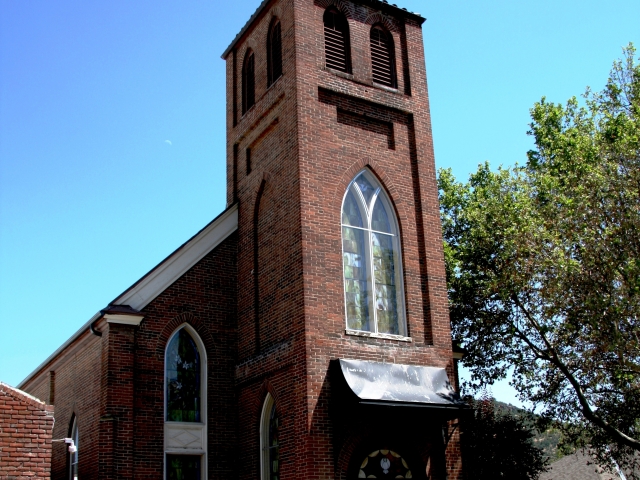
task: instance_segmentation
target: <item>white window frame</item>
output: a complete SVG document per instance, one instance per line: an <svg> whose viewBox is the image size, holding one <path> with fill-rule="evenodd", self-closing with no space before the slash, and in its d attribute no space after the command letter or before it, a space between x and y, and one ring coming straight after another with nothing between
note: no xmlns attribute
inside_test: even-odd
<svg viewBox="0 0 640 480"><path fill-rule="evenodd" d="M367 169L363 169L355 175L345 191L341 205L340 220L342 263L343 297L346 329L344 334L351 335L384 338L410 342L411 338L407 336L407 327L405 307L404 282L401 247L398 222L395 211L387 194L377 178ZM343 227L352 228L364 231L366 237L365 241L366 275L367 286L370 290L368 305L370 322L374 325L372 330L357 330L348 328L347 320L346 282L344 275L344 256ZM376 293L373 267L372 233L378 233L392 237L393 244L396 291L396 299L399 334L379 333L378 329L377 310L375 304ZM361 218L366 227L356 227L342 224L342 216L347 195L350 191L358 197L356 203L360 211ZM393 233L374 231L371 226L373 207L378 199L382 201L387 213L392 232ZM364 196L355 181L363 174L369 182L376 189L368 205Z"/></svg>
<svg viewBox="0 0 640 480"><path fill-rule="evenodd" d="M170 336L165 346L164 361L163 397L164 403L163 413L164 429L164 445L163 476L166 480L167 454L178 455L199 455L201 459L201 480L207 479L207 449L208 445L207 428L207 360L206 349L200 337L194 328L187 323L182 323ZM186 329L196 344L200 357L201 370L200 375L200 393L201 403L200 422L181 422L167 421L167 387L166 383L167 375L167 359L168 347L173 339L182 329ZM191 439L191 443L183 444Z"/></svg>
<svg viewBox="0 0 640 480"><path fill-rule="evenodd" d="M263 404L260 421L260 476L261 480L269 480L270 476L269 439L270 415L272 410L275 406L275 400L271 394L267 393L266 397Z"/></svg>

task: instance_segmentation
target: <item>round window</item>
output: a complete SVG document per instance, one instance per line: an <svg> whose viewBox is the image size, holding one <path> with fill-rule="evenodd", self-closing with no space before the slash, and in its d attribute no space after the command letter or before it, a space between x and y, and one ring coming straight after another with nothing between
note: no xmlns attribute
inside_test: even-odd
<svg viewBox="0 0 640 480"><path fill-rule="evenodd" d="M408 466L407 462L397 453L391 450L381 449L372 452L365 457L360 467L358 478L396 479L413 478L411 471Z"/></svg>

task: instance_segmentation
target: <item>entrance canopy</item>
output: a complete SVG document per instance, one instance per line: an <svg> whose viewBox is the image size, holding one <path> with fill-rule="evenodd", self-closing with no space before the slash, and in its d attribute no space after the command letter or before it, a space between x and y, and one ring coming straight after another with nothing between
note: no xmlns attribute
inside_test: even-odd
<svg viewBox="0 0 640 480"><path fill-rule="evenodd" d="M444 368L373 362L369 361L340 359L339 364L343 377L351 391L357 396L360 404L372 404L392 406L408 406L447 409L458 409L466 407L452 387Z"/></svg>

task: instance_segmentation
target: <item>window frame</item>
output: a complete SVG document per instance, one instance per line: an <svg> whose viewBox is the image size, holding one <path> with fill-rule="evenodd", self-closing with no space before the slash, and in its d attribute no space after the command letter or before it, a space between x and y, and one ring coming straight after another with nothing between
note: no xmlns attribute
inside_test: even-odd
<svg viewBox="0 0 640 480"><path fill-rule="evenodd" d="M77 419L77 415L74 414L72 418L71 425L69 432L69 436L74 442L75 448L76 446L76 451L72 453L70 452L67 453L68 457L68 480L77 480L79 477L77 470L79 463L79 450L78 446L79 442L79 431ZM74 477L74 464L76 467L76 474ZM68 450L68 444L65 444ZM74 456L75 458L75 464L74 461Z"/></svg>
<svg viewBox="0 0 640 480"><path fill-rule="evenodd" d="M324 65L328 69L350 75L353 73L352 66L351 49L350 28L348 18L344 13L334 6L331 6L327 8L323 14L323 30L324 52ZM343 45L345 60L345 69L343 70L328 65L327 56L327 38L326 34L327 24L327 15L331 12L335 12L340 18L344 28L341 31L343 37L344 47Z"/></svg>
<svg viewBox="0 0 640 480"><path fill-rule="evenodd" d="M390 30L380 23L377 23L372 25L369 34L369 45L371 65L371 77L372 81L375 85L396 90L398 88L395 43L393 36ZM372 39L373 30L378 30L382 31L386 39L386 44L388 51L389 58L388 58L391 76L389 80L390 82L390 86L379 82L374 79L373 48L371 43Z"/></svg>
<svg viewBox="0 0 640 480"><path fill-rule="evenodd" d="M242 83L241 87L242 95L242 115L246 114L256 103L256 93L255 70L255 54L252 49L247 49L244 56L242 64L241 79ZM250 60L252 63L252 85L251 97L249 97L248 66ZM251 103L248 101L251 100Z"/></svg>
<svg viewBox="0 0 640 480"><path fill-rule="evenodd" d="M272 18L267 34L267 88L271 87L279 78L283 76L283 60L282 37L282 22L276 17ZM278 40L280 52L279 53L279 74L275 77L274 70L274 60L273 56L274 50L273 34L276 27L278 27Z"/></svg>
<svg viewBox="0 0 640 480"><path fill-rule="evenodd" d="M270 480L271 468L270 462L269 439L271 413L274 409L278 417L278 412L275 403L274 397L268 392L263 403L260 420L260 429L259 433L260 437L260 480ZM282 446L278 443L278 450ZM279 466L281 468L281 462Z"/></svg>
<svg viewBox="0 0 640 480"><path fill-rule="evenodd" d="M163 386L163 415L164 433L163 478L167 479L167 455L189 455L200 456L201 460L200 468L202 480L207 478L208 425L207 406L207 356L206 349L199 334L189 323L183 323L174 330L167 340L164 351ZM197 346L200 357L200 422L180 422L167 420L167 358L169 345L175 336L184 328ZM170 438L178 435L185 431L201 440L200 447L191 448L187 447L181 448L172 446Z"/></svg>
<svg viewBox="0 0 640 480"><path fill-rule="evenodd" d="M342 266L343 295L345 322L345 334L350 335L384 338L411 342L408 331L405 302L402 245L399 225L395 209L384 187L381 183L369 169L363 169L355 175L345 190L341 204L340 219ZM344 272L344 227L352 228L364 231L366 238L364 242L364 254L366 262L366 280L370 298L367 303L370 324L374 327L370 330L358 330L349 327L348 322L347 284ZM376 292L373 263L372 233L379 233L392 236L394 258L394 266L396 293L396 303L398 323L398 334L379 332L378 327L377 309L375 304ZM343 224L342 217L346 201L349 191L353 192L361 218L366 227L356 227ZM386 211L392 233L378 231L373 229L371 225L373 208L369 212L368 207L375 207L377 200L382 201ZM374 193L366 209L366 200L359 187L353 185L362 174L375 189Z"/></svg>

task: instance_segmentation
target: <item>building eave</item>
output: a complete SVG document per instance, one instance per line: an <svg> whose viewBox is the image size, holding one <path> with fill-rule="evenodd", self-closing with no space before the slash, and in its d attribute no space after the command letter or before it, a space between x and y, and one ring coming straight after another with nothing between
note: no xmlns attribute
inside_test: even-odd
<svg viewBox="0 0 640 480"><path fill-rule="evenodd" d="M416 12L410 12L405 8L399 7L395 4L390 4L385 0L354 0L355 2L371 6L379 9L384 12L388 12L396 15L400 14L400 15L418 22L421 25L426 19ZM225 50L221 56L222 60L226 60L229 54L244 36L246 32L250 29L253 23L263 12L272 0L263 0L254 13L238 33L230 44Z"/></svg>
<svg viewBox="0 0 640 480"><path fill-rule="evenodd" d="M92 325L107 314L117 313L118 307L128 306L138 311L142 309L216 247L237 230L238 222L238 204L233 204L224 211L146 274L113 301L105 308L95 314L77 331L24 379L19 384L16 388L21 389L39 373L61 353L88 331Z"/></svg>

